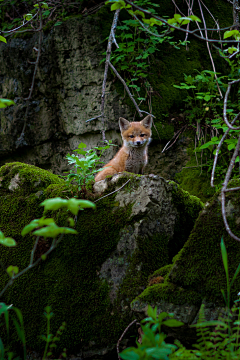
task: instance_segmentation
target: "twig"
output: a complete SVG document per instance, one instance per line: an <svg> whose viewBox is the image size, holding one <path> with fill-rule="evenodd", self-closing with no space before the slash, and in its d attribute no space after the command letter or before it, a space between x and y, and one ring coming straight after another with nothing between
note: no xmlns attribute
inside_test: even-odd
<svg viewBox="0 0 240 360"><path fill-rule="evenodd" d="M19 29L25 26L33 20L38 14L38 11L32 18L23 24L18 27L8 31L2 31L1 29L0 33L9 34L10 34L17 31ZM27 31L33 31L35 30L29 29L24 30ZM38 31L40 30L36 30L34 31Z"/></svg>
<svg viewBox="0 0 240 360"><path fill-rule="evenodd" d="M106 84L108 69L110 60L112 44L113 40L113 34L115 34L118 18L120 10L121 9L117 9L115 12L113 21L109 37L108 42L106 56L105 66L104 77L102 87L101 106L102 127L102 136L104 143L106 139L105 134L105 119L104 108L105 100Z"/></svg>
<svg viewBox="0 0 240 360"><path fill-rule="evenodd" d="M240 146L240 136L239 134L238 142L231 160L223 185L221 192L222 206L222 214L224 223L226 230L230 236L234 239L238 241L240 241L240 238L239 238L234 234L232 232L227 221L225 207L225 202L226 198L225 197L225 193L227 189L228 182L229 182L232 170L235 163L236 157L237 157Z"/></svg>
<svg viewBox="0 0 240 360"><path fill-rule="evenodd" d="M219 94L222 99L223 97L220 87L218 83L218 79L217 77L216 70L214 62L209 45L209 43L210 42L206 41L207 47L209 54L212 65L213 70L214 72L214 76L216 80L216 82L218 89ZM200 1L201 0L198 0L198 2L202 18L205 28L205 35L207 40L208 38L208 37L206 25L205 18L203 13L202 8Z"/></svg>
<svg viewBox="0 0 240 360"><path fill-rule="evenodd" d="M128 184L127 183L132 179L129 179L126 183L116 190L100 198L93 202L95 203L102 199L111 195L120 190L124 187L126 187L124 186Z"/></svg>
<svg viewBox="0 0 240 360"><path fill-rule="evenodd" d="M129 89L124 80L120 75L115 68L111 63L109 60L109 64L111 68L116 75L120 80L124 86L128 94L136 108L137 111L140 117L144 116L142 115L140 110L134 98Z"/></svg>
<svg viewBox="0 0 240 360"><path fill-rule="evenodd" d="M119 47L116 40L115 35L113 31L113 29L111 33L112 33L112 38L115 45L119 50Z"/></svg>
<svg viewBox="0 0 240 360"><path fill-rule="evenodd" d="M146 113L148 115L152 115L150 116L154 118L156 117L152 114L142 110L139 111L142 113Z"/></svg>
<svg viewBox="0 0 240 360"><path fill-rule="evenodd" d="M229 128L230 129L234 130L238 130L240 129L240 125L239 127L233 127L228 121L226 112L227 106L228 97L232 84L236 84L236 83L240 82L240 79L236 80L235 80L229 83L228 86L224 99L223 115L224 121ZM236 117L238 117L240 114L239 112Z"/></svg>
<svg viewBox="0 0 240 360"><path fill-rule="evenodd" d="M229 188L225 189L225 192L236 191L236 190L240 190L240 187L237 187L233 188Z"/></svg>
<svg viewBox="0 0 240 360"><path fill-rule="evenodd" d="M171 147L173 146L173 145L176 141L182 132L185 131L185 130L187 126L188 125L184 125L181 129L177 131L177 132L169 142L167 143L162 151L162 153L167 150ZM172 143L170 142L174 139L175 139L173 143L168 147L169 143ZM175 138L176 136L176 140Z"/></svg>
<svg viewBox="0 0 240 360"><path fill-rule="evenodd" d="M119 347L120 343L123 338L123 337L131 326L138 321L136 320L138 319L136 319L132 321L127 327L122 334L117 343L117 347L116 345L117 349L118 359L121 360L122 360L119 355Z"/></svg>
<svg viewBox="0 0 240 360"><path fill-rule="evenodd" d="M102 117L102 113L101 115L94 117L90 119L86 120L86 123L96 119L100 117Z"/></svg>
<svg viewBox="0 0 240 360"><path fill-rule="evenodd" d="M42 33L42 11L40 3L39 6L39 20L40 22L38 31L39 31L38 49L37 54L37 58L35 62L35 66L33 74L31 87L30 90L28 97L23 100L26 100L27 102L27 108L26 108L24 124L21 134L17 140L16 143L16 149L23 144L24 139L24 135L27 122L27 118L29 106L29 101L31 98L33 91L35 79L37 71L41 53Z"/></svg>
<svg viewBox="0 0 240 360"><path fill-rule="evenodd" d="M35 253L39 238L39 235L36 240L33 248L31 252L30 263L31 266L33 264L34 254Z"/></svg>
<svg viewBox="0 0 240 360"><path fill-rule="evenodd" d="M131 1L129 0L125 0L126 3L130 5L134 8L141 11L146 14L151 15L151 17L152 17L162 22L172 28L175 29L179 30L186 33L191 34L200 39L203 40L210 42L221 43L240 43L240 39L239 41L235 40L229 40L209 39L202 36L196 34L197 31L205 31L206 28L199 28L191 31L183 28L180 28L171 24L168 24L168 21L165 19L149 12L149 11L142 8ZM220 31L218 30L220 29L211 28L207 28L208 31ZM227 26L229 27L221 28L220 30L223 31L227 30L231 28L231 26Z"/></svg>

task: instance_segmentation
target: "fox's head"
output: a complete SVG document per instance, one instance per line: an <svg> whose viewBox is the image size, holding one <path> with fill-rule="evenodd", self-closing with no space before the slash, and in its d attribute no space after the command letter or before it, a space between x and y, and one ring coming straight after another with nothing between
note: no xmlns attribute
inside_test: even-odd
<svg viewBox="0 0 240 360"><path fill-rule="evenodd" d="M119 124L123 141L125 146L138 147L140 147L148 145L151 140L151 133L152 119L150 115L146 116L142 121L138 122L129 122L129 121L125 119L120 117L119 122Z"/></svg>

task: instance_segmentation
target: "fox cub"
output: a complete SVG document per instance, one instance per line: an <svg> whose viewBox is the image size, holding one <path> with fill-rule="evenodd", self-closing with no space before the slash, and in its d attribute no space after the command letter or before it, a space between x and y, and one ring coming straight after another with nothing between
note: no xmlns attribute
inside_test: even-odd
<svg viewBox="0 0 240 360"><path fill-rule="evenodd" d="M123 145L116 155L109 163L104 166L103 170L98 173L95 178L96 182L103 180L109 175L112 175L121 172L125 171L134 173L139 174L143 174L143 171L147 163L148 159L147 150L148 152L148 145L151 140L151 133L152 119L150 115L149 115L139 122L130 122L125 119L120 117L119 122L119 126L121 131L121 135L123 140Z"/></svg>

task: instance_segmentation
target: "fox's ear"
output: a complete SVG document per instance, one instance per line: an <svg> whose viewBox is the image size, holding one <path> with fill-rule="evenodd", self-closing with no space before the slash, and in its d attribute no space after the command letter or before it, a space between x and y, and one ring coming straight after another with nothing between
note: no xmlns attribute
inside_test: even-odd
<svg viewBox="0 0 240 360"><path fill-rule="evenodd" d="M119 119L119 125L121 132L127 130L131 125L131 123L127 120L121 117Z"/></svg>
<svg viewBox="0 0 240 360"><path fill-rule="evenodd" d="M141 122L140 120L141 125L145 127L145 128L149 128L150 129L152 125L152 119L151 115L146 116Z"/></svg>

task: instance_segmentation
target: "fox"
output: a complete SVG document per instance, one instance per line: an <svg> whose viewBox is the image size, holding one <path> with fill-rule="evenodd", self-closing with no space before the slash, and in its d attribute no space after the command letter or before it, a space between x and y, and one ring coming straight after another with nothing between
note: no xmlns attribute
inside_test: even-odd
<svg viewBox="0 0 240 360"><path fill-rule="evenodd" d="M105 179L107 176L116 174L125 171L137 174L143 174L144 168L146 167L148 160L148 146L151 140L151 133L152 119L151 115L147 115L142 121L138 122L131 122L121 117L119 119L119 125L123 142L123 145L112 160L102 168L104 169L98 173L95 178L95 182L97 182Z"/></svg>

